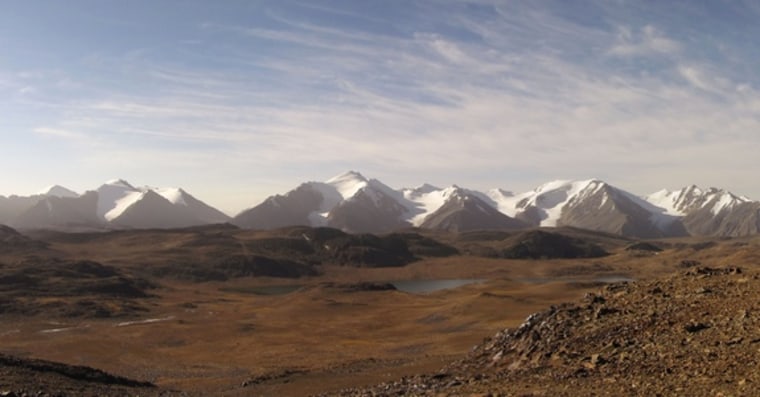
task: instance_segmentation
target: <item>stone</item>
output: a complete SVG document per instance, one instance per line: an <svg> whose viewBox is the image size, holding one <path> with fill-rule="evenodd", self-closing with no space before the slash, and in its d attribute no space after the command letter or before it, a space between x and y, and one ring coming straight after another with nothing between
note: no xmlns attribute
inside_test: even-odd
<svg viewBox="0 0 760 397"><path fill-rule="evenodd" d="M700 322L690 322L684 326L684 330L690 333L693 333L698 332L711 327L707 324Z"/></svg>

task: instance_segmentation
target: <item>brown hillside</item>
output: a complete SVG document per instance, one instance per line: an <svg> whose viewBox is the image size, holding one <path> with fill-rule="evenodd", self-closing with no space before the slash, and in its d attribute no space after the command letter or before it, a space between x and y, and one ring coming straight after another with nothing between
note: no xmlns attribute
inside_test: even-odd
<svg viewBox="0 0 760 397"><path fill-rule="evenodd" d="M760 379L757 365L760 360L760 320L758 302L760 295L760 273L747 274L738 268L717 268L697 267L666 279L643 282L610 284L597 293L589 293L579 302L559 305L530 316L518 328L506 329L487 339L463 359L449 365L436 374L411 377L364 390L346 390L340 395L519 395L523 396L630 395L653 396L680 395L703 396L755 395Z"/></svg>

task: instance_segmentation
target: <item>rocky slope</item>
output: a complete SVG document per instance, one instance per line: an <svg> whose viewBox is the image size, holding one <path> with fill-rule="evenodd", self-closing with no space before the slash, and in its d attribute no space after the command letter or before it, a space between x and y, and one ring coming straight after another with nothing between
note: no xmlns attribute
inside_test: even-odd
<svg viewBox="0 0 760 397"><path fill-rule="evenodd" d="M683 222L688 231L693 235L731 237L737 237L758 234L760 231L760 203L756 202L741 202L729 208L723 208L716 212L712 209L708 207L700 208L689 213L683 218Z"/></svg>
<svg viewBox="0 0 760 397"><path fill-rule="evenodd" d="M760 378L757 366L760 361L760 276L757 272L747 273L738 268L695 267L667 279L609 285L579 302L560 305L532 315L518 328L504 330L487 339L464 358L445 367L438 373L411 377L365 389L345 390L336 394L346 396L403 395L442 395L446 396L477 395L563 396L592 395L614 396L623 395L683 395L702 396L755 395Z"/></svg>
<svg viewBox="0 0 760 397"><path fill-rule="evenodd" d="M232 220L233 224L241 227L253 229L272 229L290 226L307 226L311 224L310 215L321 208L324 197L309 184L303 184L295 189L283 195L272 196L254 207L240 213Z"/></svg>
<svg viewBox="0 0 760 397"><path fill-rule="evenodd" d="M133 380L110 374L100 370L83 366L75 366L43 360L23 358L0 354L0 396L9 397L25 397L29 396L42 397L96 396L100 397L131 396L178 396L184 394L160 389L149 382Z"/></svg>

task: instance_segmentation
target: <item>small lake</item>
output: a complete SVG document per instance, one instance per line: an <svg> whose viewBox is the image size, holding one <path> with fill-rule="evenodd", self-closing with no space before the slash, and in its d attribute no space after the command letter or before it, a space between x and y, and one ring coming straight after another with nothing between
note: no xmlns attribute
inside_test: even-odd
<svg viewBox="0 0 760 397"><path fill-rule="evenodd" d="M470 284L483 282L486 279L438 279L436 280L394 280L386 282L394 285L397 290L408 293L421 294L433 292L440 290L451 289ZM273 296L290 294L306 286L298 283L293 285L254 286L229 287L221 289L225 291L250 294Z"/></svg>
<svg viewBox="0 0 760 397"><path fill-rule="evenodd" d="M420 294L433 292L443 290L457 288L465 285L484 282L486 279L446 279L442 280L402 280L390 281L398 290L409 293Z"/></svg>
<svg viewBox="0 0 760 397"><path fill-rule="evenodd" d="M576 277L546 277L518 278L514 280L518 282L530 284L543 284L555 282L597 282L606 283L629 282L635 281L635 279L624 275L609 275L607 276L603 276L590 278Z"/></svg>
<svg viewBox="0 0 760 397"><path fill-rule="evenodd" d="M424 294L443 290L452 289L471 284L484 282L487 279L435 279L431 280L393 280L385 282L392 284L400 291L415 294ZM624 275L609 275L590 278L574 277L543 277L521 278L515 279L516 282L531 284L543 284L555 282L597 282L606 283L629 282L636 281L632 278ZM268 296L288 295L306 286L303 284L293 284L291 285L253 286L244 286L223 288L224 291Z"/></svg>

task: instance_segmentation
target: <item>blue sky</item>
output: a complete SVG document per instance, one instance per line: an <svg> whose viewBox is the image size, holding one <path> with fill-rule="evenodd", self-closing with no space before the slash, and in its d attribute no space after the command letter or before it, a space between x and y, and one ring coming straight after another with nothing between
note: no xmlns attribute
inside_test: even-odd
<svg viewBox="0 0 760 397"><path fill-rule="evenodd" d="M760 139L760 3L752 1L530 1L466 0L217 1L5 0L0 20L0 165L5 171L0 194L29 194L55 182L82 192L112 178L124 178L137 185L180 186L207 202L232 214L307 180L323 180L352 168L397 188L429 182L441 186L457 184L476 189L498 187L521 192L549 180L598 178L639 194L691 184L722 187L760 200L760 186L755 177Z"/></svg>

